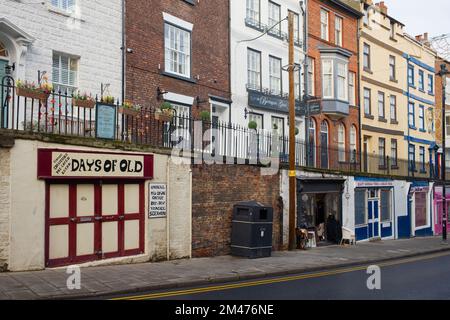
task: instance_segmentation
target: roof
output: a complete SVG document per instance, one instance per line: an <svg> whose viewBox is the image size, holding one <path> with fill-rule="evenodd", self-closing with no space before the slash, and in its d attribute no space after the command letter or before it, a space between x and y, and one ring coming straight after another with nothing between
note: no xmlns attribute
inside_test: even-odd
<svg viewBox="0 0 450 320"><path fill-rule="evenodd" d="M360 6L360 1L358 0L331 0L329 1L341 7L347 11L360 18L361 17L363 16Z"/></svg>

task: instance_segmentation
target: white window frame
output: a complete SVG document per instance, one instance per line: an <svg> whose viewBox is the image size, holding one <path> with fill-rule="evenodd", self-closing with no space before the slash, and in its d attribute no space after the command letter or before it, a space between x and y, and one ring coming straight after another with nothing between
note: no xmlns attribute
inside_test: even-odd
<svg viewBox="0 0 450 320"><path fill-rule="evenodd" d="M259 24L261 19L260 6L260 0L246 0L246 19L251 21L253 23L255 22Z"/></svg>
<svg viewBox="0 0 450 320"><path fill-rule="evenodd" d="M78 86L78 78L79 62L79 58L74 56L54 51L52 55L52 81L56 91L58 87L71 89L73 92ZM62 59L67 57L68 61L67 65L68 69L66 70L62 68ZM64 71L68 72L67 73L67 77L68 81L69 82L65 83L62 80ZM72 62L76 62L76 70L71 70L70 66L71 66ZM59 58L58 59L58 67L55 67L54 62L55 57ZM55 72L59 73L57 79L55 77ZM71 77L73 78L73 82L70 81Z"/></svg>
<svg viewBox="0 0 450 320"><path fill-rule="evenodd" d="M334 99L334 60L332 59L322 59L322 76L323 98L330 99ZM325 86L326 80L325 82L325 77L330 78L330 94L325 94ZM326 64L330 62L331 69L331 73L326 73L325 63Z"/></svg>
<svg viewBox="0 0 450 320"><path fill-rule="evenodd" d="M338 127L338 161L341 162L345 162L346 160L346 132L345 127L341 122Z"/></svg>
<svg viewBox="0 0 450 320"><path fill-rule="evenodd" d="M191 53L192 39L191 31L167 21L165 21L164 28L164 42L165 72L187 78L191 78L191 69L192 57ZM184 44L179 43L183 35ZM174 39L170 38L173 30ZM183 45L184 50L182 50L181 45ZM180 68L185 70L180 71Z"/></svg>
<svg viewBox="0 0 450 320"><path fill-rule="evenodd" d="M335 44L338 46L342 47L343 45L343 26L344 20L342 17L338 16L336 16L335 19Z"/></svg>
<svg viewBox="0 0 450 320"><path fill-rule="evenodd" d="M275 34L279 36L281 36L281 26L279 23L281 19L281 6L273 1L269 1L268 4L268 24L269 28L274 28L272 29L271 29L270 33Z"/></svg>
<svg viewBox="0 0 450 320"><path fill-rule="evenodd" d="M355 126L353 125L352 124L350 131L350 150L351 154L350 158L352 163L356 162L357 144L357 130Z"/></svg>
<svg viewBox="0 0 450 320"><path fill-rule="evenodd" d="M281 70L282 66L282 60L279 58L273 56L269 56L269 80L270 90L271 94L277 95L281 95L282 93L282 74ZM275 64L279 64L278 66Z"/></svg>
<svg viewBox="0 0 450 320"><path fill-rule="evenodd" d="M349 72L349 80L348 84L349 90L349 104L352 106L356 106L356 73L352 72Z"/></svg>
<svg viewBox="0 0 450 320"><path fill-rule="evenodd" d="M77 4L77 0L50 0L49 3L51 7L64 12L71 13L75 12L75 9Z"/></svg>
<svg viewBox="0 0 450 320"><path fill-rule="evenodd" d="M337 99L340 100L344 101L348 101L348 95L349 91L348 86L348 64L346 63L341 62L337 62L337 75L336 79L337 93ZM342 81L343 89L342 87L342 92L340 92L340 87ZM342 71L339 67L343 67ZM340 93L343 93L343 96L340 95Z"/></svg>
<svg viewBox="0 0 450 320"><path fill-rule="evenodd" d="M307 94L313 96L315 95L315 59L311 58L312 57L307 57L308 61L308 90Z"/></svg>
<svg viewBox="0 0 450 320"><path fill-rule="evenodd" d="M329 13L327 10L323 9L321 9L320 16L321 34L321 38L324 40L329 41Z"/></svg>
<svg viewBox="0 0 450 320"><path fill-rule="evenodd" d="M247 48L247 82L250 89L256 90L260 90L262 89L261 68L261 52L255 50L250 48ZM253 57L257 57L256 61L251 61ZM257 83L254 83L253 80L257 80ZM252 68L255 67L257 68Z"/></svg>

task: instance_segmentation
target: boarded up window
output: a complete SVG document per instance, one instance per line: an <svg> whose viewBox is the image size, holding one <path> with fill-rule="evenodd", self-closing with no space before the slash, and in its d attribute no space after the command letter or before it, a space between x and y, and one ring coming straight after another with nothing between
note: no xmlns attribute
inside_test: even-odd
<svg viewBox="0 0 450 320"><path fill-rule="evenodd" d="M389 190L381 190L381 216L382 222L392 221L391 220L391 191Z"/></svg>
<svg viewBox="0 0 450 320"><path fill-rule="evenodd" d="M355 225L362 225L367 224L366 211L366 190L355 190Z"/></svg>

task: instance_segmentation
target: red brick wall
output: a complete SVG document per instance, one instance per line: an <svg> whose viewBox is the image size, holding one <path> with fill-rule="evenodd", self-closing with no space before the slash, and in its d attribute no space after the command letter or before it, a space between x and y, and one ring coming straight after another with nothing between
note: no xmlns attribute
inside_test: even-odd
<svg viewBox="0 0 450 320"><path fill-rule="evenodd" d="M319 0L310 0L308 5L309 15L308 23L309 27L309 39L308 56L314 59L315 67L315 77L314 81L315 85L315 96L322 97L322 72L320 54L318 47L336 47L335 42L335 20L336 14L343 19L343 40L342 47L352 53L349 63L349 72L355 72L356 107L350 107L350 114L346 118L336 121L323 114L313 117L316 122L317 146L320 142L320 125L323 121L327 121L329 128L329 140L330 148L337 149L338 129L339 123L344 124L346 131L346 150L349 150L350 134L351 125L357 126L357 146L359 152L360 148L359 125L359 93L358 80L359 76L358 65L358 41L357 37L358 25L358 21L355 16L336 6L332 5L329 1ZM321 8L327 9L329 13L329 41L322 40L321 35L320 12ZM330 161L337 161L337 156L330 155ZM337 166L330 164L334 167Z"/></svg>
<svg viewBox="0 0 450 320"><path fill-rule="evenodd" d="M127 47L133 49L133 54L127 54L126 83L126 98L134 102L144 105L159 106L161 102L156 100L158 87L166 91L195 97L199 96L201 100L208 100L208 94L230 99L229 59L229 6L228 1L219 0L197 1L192 5L182 0L135 0L126 2L126 27ZM164 28L163 11L193 24L192 41L192 63L191 74L192 78L200 77L196 84L161 75L158 66L164 71ZM199 108L195 105L192 109L194 117L203 109L209 110L209 103L202 103Z"/></svg>
<svg viewBox="0 0 450 320"><path fill-rule="evenodd" d="M233 204L242 201L255 200L274 207L274 222L273 245L275 250L279 249L281 225L280 221L282 209L278 207L280 192L280 175L266 176L261 176L259 167L244 165L196 165L192 167L193 172L192 209L192 241L194 257L204 257L226 255L230 253Z"/></svg>

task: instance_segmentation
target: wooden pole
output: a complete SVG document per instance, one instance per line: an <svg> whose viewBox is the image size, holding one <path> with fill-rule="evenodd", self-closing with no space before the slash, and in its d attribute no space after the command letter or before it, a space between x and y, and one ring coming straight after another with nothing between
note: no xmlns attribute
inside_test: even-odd
<svg viewBox="0 0 450 320"><path fill-rule="evenodd" d="M292 12L289 12L288 22L289 26L289 100L289 250L296 250L296 185L295 150L295 108L294 75L295 71L294 58L294 16Z"/></svg>

